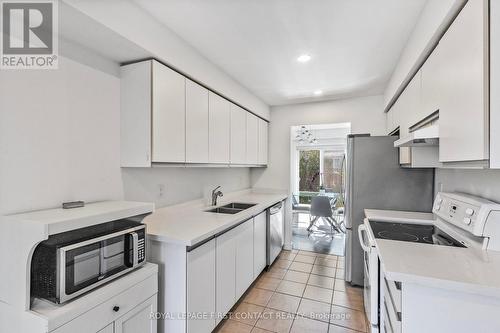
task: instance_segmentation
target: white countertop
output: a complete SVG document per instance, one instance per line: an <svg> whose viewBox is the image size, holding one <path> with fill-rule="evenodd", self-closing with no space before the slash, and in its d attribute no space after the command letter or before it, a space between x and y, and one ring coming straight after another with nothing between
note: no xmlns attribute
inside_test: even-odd
<svg viewBox="0 0 500 333"><path fill-rule="evenodd" d="M375 243L381 263L388 279L405 283L413 283L441 289L448 289L488 296L500 297L500 252L484 251L473 248L464 248L398 241L375 238ZM381 221L405 223L432 223L431 213L420 213L387 211L365 210L366 217L372 221ZM401 219L396 218L401 215Z"/></svg>
<svg viewBox="0 0 500 333"><path fill-rule="evenodd" d="M236 214L223 214L206 212L207 209L214 208L204 205L203 200L198 200L158 209L155 212L144 219L144 223L147 224L147 231L148 235L151 239L188 246L192 246L221 232L240 222L248 219L258 214L273 205L287 198L287 193L269 193L253 192L249 190L235 193L225 194L217 206L221 206L230 202L255 203L256 205Z"/></svg>

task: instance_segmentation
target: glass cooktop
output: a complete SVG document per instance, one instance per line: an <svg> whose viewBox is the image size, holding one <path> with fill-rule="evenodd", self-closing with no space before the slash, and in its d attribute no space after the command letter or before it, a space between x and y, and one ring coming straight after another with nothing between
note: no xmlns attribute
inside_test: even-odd
<svg viewBox="0 0 500 333"><path fill-rule="evenodd" d="M433 225L411 224L370 221L370 225L374 235L376 238L392 240L413 242L447 246L464 247L464 245L441 230Z"/></svg>

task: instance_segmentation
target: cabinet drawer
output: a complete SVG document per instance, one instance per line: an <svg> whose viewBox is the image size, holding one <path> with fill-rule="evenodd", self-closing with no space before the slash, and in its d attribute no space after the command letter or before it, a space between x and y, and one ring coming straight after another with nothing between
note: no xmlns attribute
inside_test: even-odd
<svg viewBox="0 0 500 333"><path fill-rule="evenodd" d="M119 294L69 322L53 331L53 333L82 333L97 332L104 328L109 324L116 320L149 298L157 293L158 287L157 275L153 275L137 284L125 291ZM113 307L119 307L118 311L114 311ZM100 292L98 289L93 292Z"/></svg>
<svg viewBox="0 0 500 333"><path fill-rule="evenodd" d="M396 282L388 280L384 276L384 306L385 314L384 318L385 320L386 329L388 331L394 332L396 333L401 332L402 323L401 322L401 293Z"/></svg>

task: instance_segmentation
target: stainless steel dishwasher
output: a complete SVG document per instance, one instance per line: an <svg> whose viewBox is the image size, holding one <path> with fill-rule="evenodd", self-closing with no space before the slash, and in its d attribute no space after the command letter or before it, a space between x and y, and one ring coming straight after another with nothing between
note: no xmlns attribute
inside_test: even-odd
<svg viewBox="0 0 500 333"><path fill-rule="evenodd" d="M284 242L284 210L283 208L284 204L283 200L267 210L267 266L269 267L275 260L283 248Z"/></svg>

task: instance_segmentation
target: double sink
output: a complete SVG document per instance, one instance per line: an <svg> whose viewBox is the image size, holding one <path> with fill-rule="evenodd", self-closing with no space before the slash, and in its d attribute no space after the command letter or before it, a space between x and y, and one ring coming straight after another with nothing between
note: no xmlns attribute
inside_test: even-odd
<svg viewBox="0 0 500 333"><path fill-rule="evenodd" d="M256 204L243 203L233 202L220 207L218 207L208 210L205 211L207 212L225 214L236 214L242 211L252 207L256 205Z"/></svg>

